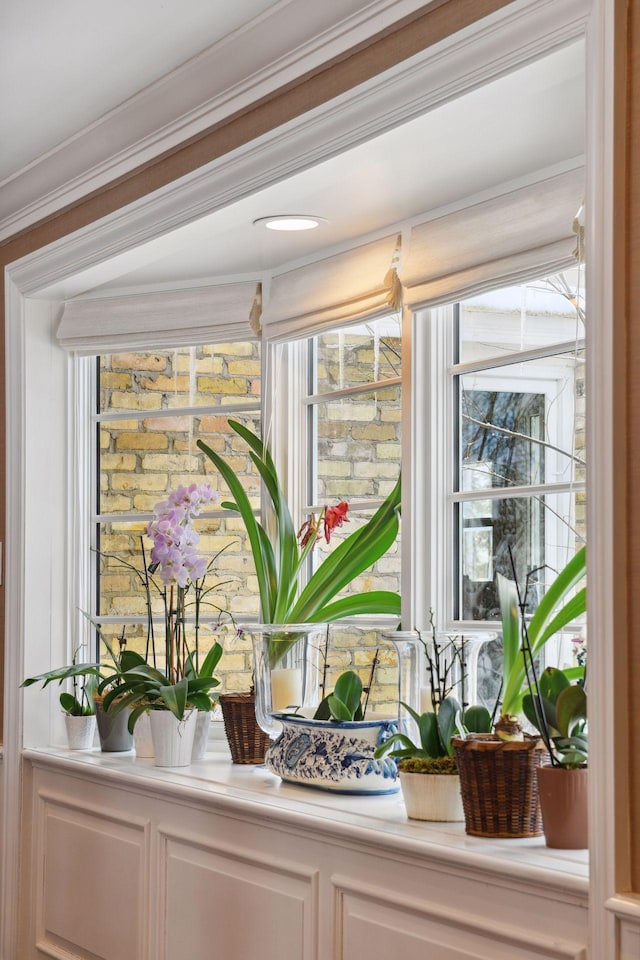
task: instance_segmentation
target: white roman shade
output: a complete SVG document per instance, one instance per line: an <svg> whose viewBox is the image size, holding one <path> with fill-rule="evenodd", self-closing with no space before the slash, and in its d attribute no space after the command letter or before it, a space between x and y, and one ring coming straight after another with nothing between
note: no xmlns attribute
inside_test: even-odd
<svg viewBox="0 0 640 960"><path fill-rule="evenodd" d="M107 353L123 349L159 349L163 347L253 339L256 335L249 322L256 321L260 307L260 285L252 281L110 298L70 301L66 303L57 333L58 342L65 348L83 354Z"/></svg>
<svg viewBox="0 0 640 960"><path fill-rule="evenodd" d="M397 295L397 277L393 266L398 237L394 234L299 268L274 276L268 301L264 309L262 320L264 334L270 339L279 340L299 336L316 334L325 328L343 322L356 321L379 315L393 309Z"/></svg>
<svg viewBox="0 0 640 960"><path fill-rule="evenodd" d="M518 282L534 275L562 268L573 261L576 239L572 229L574 219L584 194L584 172L581 167L433 220L423 222L412 228L409 249L402 273L405 304L411 307L434 306L460 299L492 287Z"/></svg>

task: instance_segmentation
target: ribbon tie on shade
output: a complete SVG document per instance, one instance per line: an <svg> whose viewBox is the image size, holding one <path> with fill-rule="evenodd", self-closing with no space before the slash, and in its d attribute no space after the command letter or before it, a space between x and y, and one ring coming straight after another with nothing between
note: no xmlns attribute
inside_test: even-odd
<svg viewBox="0 0 640 960"><path fill-rule="evenodd" d="M384 286L388 289L387 298L387 302L394 311L400 311L402 304L403 294L402 285L398 275L401 264L402 237L400 233L397 237L396 244L390 266L384 278Z"/></svg>
<svg viewBox="0 0 640 960"><path fill-rule="evenodd" d="M254 300L250 311L249 320L249 324L252 330L257 336L261 336L262 330L261 322L262 308L262 284L258 281Z"/></svg>

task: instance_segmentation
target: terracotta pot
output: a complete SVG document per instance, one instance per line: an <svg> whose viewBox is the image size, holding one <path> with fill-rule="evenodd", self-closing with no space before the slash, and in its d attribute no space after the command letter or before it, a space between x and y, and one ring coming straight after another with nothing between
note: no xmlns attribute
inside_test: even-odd
<svg viewBox="0 0 640 960"><path fill-rule="evenodd" d="M588 845L588 768L566 769L561 767L545 766L537 769L539 798L542 810L543 826L547 846L552 848L567 849L585 849Z"/></svg>
<svg viewBox="0 0 640 960"><path fill-rule="evenodd" d="M465 819L460 792L460 777L455 774L437 774L404 772L400 770L399 775L407 816L411 819L436 822L457 822Z"/></svg>

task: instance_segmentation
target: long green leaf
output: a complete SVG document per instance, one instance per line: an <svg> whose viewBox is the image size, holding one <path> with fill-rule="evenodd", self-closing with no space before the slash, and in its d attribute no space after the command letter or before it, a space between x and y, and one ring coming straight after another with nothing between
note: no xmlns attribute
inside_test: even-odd
<svg viewBox="0 0 640 960"><path fill-rule="evenodd" d="M400 501L400 479L384 502L367 522L343 541L338 546L322 563L309 580L291 613L291 622L303 622L315 619L318 610L324 606L356 577L366 570L390 548L397 538L398 528L398 509Z"/></svg>
<svg viewBox="0 0 640 960"><path fill-rule="evenodd" d="M258 531L258 524L248 497L240 481L225 460L209 447L199 438L196 444L214 464L231 490L240 513L250 542L258 580L262 611L270 610L271 606L269 574L265 567L265 559L260 535Z"/></svg>
<svg viewBox="0 0 640 960"><path fill-rule="evenodd" d="M309 622L328 623L342 618L366 614L401 616L401 598L399 594L388 591L372 591L368 593L362 593L349 595L323 607L318 608Z"/></svg>
<svg viewBox="0 0 640 960"><path fill-rule="evenodd" d="M201 665L199 673L200 677L212 676L223 654L223 649L221 644L217 641L216 641L206 656Z"/></svg>

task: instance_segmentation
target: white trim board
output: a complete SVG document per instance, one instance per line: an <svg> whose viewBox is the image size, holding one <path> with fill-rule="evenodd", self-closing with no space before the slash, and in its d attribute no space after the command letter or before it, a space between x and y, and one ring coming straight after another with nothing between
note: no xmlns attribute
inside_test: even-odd
<svg viewBox="0 0 640 960"><path fill-rule="evenodd" d="M0 242L153 159L356 46L417 11L438 7L446 0L370 0L325 0L321 3L310 3L306 0L282 0L265 13L208 48L0 183Z"/></svg>

